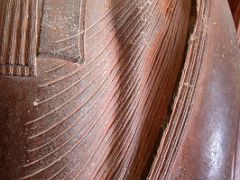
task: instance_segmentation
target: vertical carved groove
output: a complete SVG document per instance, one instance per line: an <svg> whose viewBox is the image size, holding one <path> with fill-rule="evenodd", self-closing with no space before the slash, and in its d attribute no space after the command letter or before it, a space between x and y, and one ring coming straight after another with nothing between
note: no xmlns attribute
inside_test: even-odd
<svg viewBox="0 0 240 180"><path fill-rule="evenodd" d="M1 14L2 14L1 23L0 34L2 34L2 38L0 40L1 45L0 58L0 75L26 76L32 75L36 75L36 65L35 61L36 51L36 45L37 37L36 39L37 29L36 25L37 21L37 7L38 1L34 1L24 0L9 0L2 3ZM35 15L33 12L30 11L35 11Z"/></svg>
<svg viewBox="0 0 240 180"><path fill-rule="evenodd" d="M27 62L26 61L26 52L23 50L26 49L27 36L27 32L25 31L24 30L24 29L28 29L29 23L28 21L29 17L29 0L26 0L26 4L25 2L23 9L24 8L23 12L22 13L22 17L23 17L22 21L21 36L22 37L21 40L20 47L21 45L20 49L20 53L19 64L25 66Z"/></svg>

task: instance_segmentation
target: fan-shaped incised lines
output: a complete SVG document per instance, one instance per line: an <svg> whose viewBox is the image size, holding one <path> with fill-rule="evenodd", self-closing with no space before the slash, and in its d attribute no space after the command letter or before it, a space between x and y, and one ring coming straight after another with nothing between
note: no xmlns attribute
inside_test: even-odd
<svg viewBox="0 0 240 180"><path fill-rule="evenodd" d="M74 99L74 98L74 97L70 99L72 100L69 100L62 105L56 108L50 112L49 112L38 118L32 121L30 121L26 124L30 124L36 122L45 117L51 114L59 109L70 102ZM70 77L74 74L80 71L81 68L77 69L74 73L70 73L72 74L67 76ZM67 88L67 90L70 89L69 87L72 87L76 84L72 85ZM66 76L64 77L62 77L64 78L60 80L62 80L68 77ZM63 92L67 91L65 90L59 94L60 96ZM47 85L41 85L44 86L49 86L49 84ZM137 35L136 36L141 32L139 31ZM37 103L40 104L41 104L41 102ZM74 96L76 97L79 95ZM96 56L95 60L97 58ZM107 46L106 47L107 49Z"/></svg>
<svg viewBox="0 0 240 180"><path fill-rule="evenodd" d="M140 33L137 33L136 37L138 37L138 34ZM140 31L138 32L141 32L141 28ZM141 26L144 27L144 26L145 25ZM140 46L139 45L139 47L140 47ZM87 134L88 134L88 133L87 132Z"/></svg>
<svg viewBox="0 0 240 180"><path fill-rule="evenodd" d="M126 79L126 84L122 86L125 87L126 86L127 88L128 84L128 83L131 79L131 76L128 76L126 75L125 79L126 77L130 78L130 80ZM130 73L131 71L132 69L133 71L134 67L137 68L138 66L131 65L130 68L131 66ZM76 124L77 122L73 124L70 128L71 128L75 126L76 126ZM63 134L66 132L64 130L63 133L60 134ZM127 64L125 65L129 67L129 65ZM44 145L45 147L48 143ZM67 132L69 129L66 129ZM124 70L121 71L126 72ZM116 63L115 67L117 65ZM78 134L77 132L76 136ZM78 121L80 120L79 118ZM70 138L69 140L71 140ZM123 64L122 63L122 65L123 65ZM128 73L129 73L129 72L128 71ZM55 139L56 139L56 138L55 137Z"/></svg>
<svg viewBox="0 0 240 180"><path fill-rule="evenodd" d="M133 95L132 98L134 98L134 95L136 96L136 94L133 94L132 94L133 92L134 89L132 87L131 91L133 91L127 96L129 96L128 98L132 97L131 96L131 94ZM114 108L109 108L108 104L107 107L106 109L110 109L110 111L114 111ZM71 174L72 171L77 168L76 166L72 168L71 173L70 171L68 175ZM120 113L116 116L120 115L119 117L123 118L123 114L120 114ZM110 130L113 122L112 122L110 127L109 127L107 132ZM128 108L129 104L125 104L123 101L124 105L126 105ZM66 164L61 170L65 168L68 164ZM98 145L95 150L95 153L98 149ZM127 115L125 117L126 119L129 112L125 114ZM87 166L87 162L84 166L85 167ZM105 133L105 137L107 134L108 133ZM109 105L111 102L111 101L108 103ZM91 158L87 161L89 162ZM109 118L112 116L107 117ZM101 140L100 143L98 144L101 144ZM99 120L101 118L100 116ZM121 108L123 107L118 107ZM94 152L93 155L95 154ZM139 81L135 81L137 82ZM137 84L139 83L135 83ZM124 95L126 95L125 93ZM114 99L113 97L112 99ZM94 144L93 146L95 146ZM83 169L82 167L81 169ZM116 93L115 94L116 96Z"/></svg>
<svg viewBox="0 0 240 180"><path fill-rule="evenodd" d="M54 94L54 96L39 102L38 105L39 103L39 105L48 101L58 96L64 94L62 93L69 89L73 87L73 85L71 85L67 87L68 88L56 94ZM103 61L99 61L99 63L93 68L95 69L91 69L89 72L89 73L87 73L80 77L83 77L81 79L85 78L84 77L97 68L100 63L101 62ZM124 30L123 31L124 33L127 28L126 26ZM76 83L78 82L74 83L74 84L78 84Z"/></svg>
<svg viewBox="0 0 240 180"><path fill-rule="evenodd" d="M74 125L75 125L75 124L74 123Z"/></svg>
<svg viewBox="0 0 240 180"><path fill-rule="evenodd" d="M124 93L124 95L129 94L128 97L130 98L134 98L134 94L136 95L136 93L134 93L133 92L134 91L138 91L139 88L134 88L134 85L132 89L131 87L131 91L132 91L131 93ZM124 105L125 107L126 105L125 103L129 104L127 106L131 105L128 103L133 101L125 101L127 102L122 101L121 107L122 106ZM128 119L130 119L126 117L128 117L128 113L132 112L130 111L127 112L122 114L126 114L126 116L123 116L126 118L126 123L127 122L127 118ZM140 83L137 83L139 82L135 80L135 81L132 82L138 82L135 84L138 85L136 84L140 85ZM81 172L85 166L86 167L87 164L85 164L84 167L81 168ZM119 117L119 115L121 116L121 114L120 114L115 116L118 117ZM137 108L134 108L130 110L136 109ZM136 59L133 61L136 61L137 57ZM128 72L132 72L131 70ZM126 75L126 77L130 77L128 76ZM130 78L130 80L128 82L132 80ZM124 110L128 110L126 109L124 108ZM110 128L109 126L108 131ZM101 144L100 142L99 145L97 147ZM97 150L96 148L95 153ZM89 158L88 163L90 160ZM69 175L72 171L68 174ZM124 83L124 78L123 81ZM95 154L94 152L93 155ZM134 65L133 67L135 67ZM136 69L138 69L137 67ZM121 108L120 106L119 108ZM67 177L66 175L65 177Z"/></svg>
<svg viewBox="0 0 240 180"><path fill-rule="evenodd" d="M145 152L144 156L149 157L151 152L147 150L153 145L153 141L147 142L148 138L152 139L159 130L159 125L155 125L159 120L155 118L157 109L165 104L167 99L161 99L161 95L167 93L166 89L172 82L164 77L171 73L172 67L175 71L176 62L172 60L175 58L176 47L174 43L179 41L184 24L182 10L177 1L172 1L171 12L161 12L160 1L117 1L124 6L117 9L115 5L99 21L89 28L90 32L85 29L88 35L84 37L84 43L94 44L83 53L90 58L82 65L78 65L67 69L68 62L55 63L41 74L44 78L38 88L38 93L35 116L25 124L28 129L27 145L28 160L24 167L24 174L23 179L45 177L52 179L80 179L88 177L85 172L90 173L92 178L113 178L119 173L127 177L126 169L137 169L137 173L145 168L145 162L138 167L139 155ZM145 136L142 140L148 147L143 147L138 144L141 136ZM60 43L66 41L71 37L56 41ZM72 43L67 49L76 46ZM95 28L101 23L101 29ZM149 119L146 126L145 119ZM135 148L137 153L132 154ZM152 47L158 47L154 51ZM152 108L154 102L156 107ZM144 135L141 134L144 129ZM92 43L97 40L97 43Z"/></svg>
<svg viewBox="0 0 240 180"><path fill-rule="evenodd" d="M77 124L72 124L75 125ZM132 68L133 68L133 67L132 66Z"/></svg>
<svg viewBox="0 0 240 180"><path fill-rule="evenodd" d="M79 140L79 142L74 145L71 149L71 150L70 150L63 155L65 156L67 154L71 152L72 149L76 148L76 146L83 140ZM90 130L92 130L93 127L91 127L91 129L85 134L85 136L89 134L90 132ZM51 165L55 164L57 161L54 161ZM62 157L64 156L61 157L60 158L60 159L64 158ZM114 79L114 78L113 77L113 79ZM94 126L94 125L93 124L93 126ZM78 134L78 133L77 132L77 134ZM84 138L84 137L83 136L83 138ZM48 155L47 154L47 156L48 156ZM34 163L35 163L35 162L34 161ZM49 167L49 166L48 165L48 167ZM38 171L38 173L39 173L39 172ZM36 175L36 174L35 173L35 175Z"/></svg>
<svg viewBox="0 0 240 180"><path fill-rule="evenodd" d="M32 136L33 139L35 137L42 134L43 133L36 135L35 134L33 138ZM55 126L60 124L57 124L55 125L49 129L48 130L52 129L53 127L57 127ZM67 116L68 119L72 114L71 113L70 116ZM75 111L73 112L75 112L79 110L79 109ZM59 121L62 122L64 121ZM45 132L45 131L44 130L44 132ZM31 139L31 138L30 138L30 139Z"/></svg>
<svg viewBox="0 0 240 180"><path fill-rule="evenodd" d="M83 67L80 67L80 68L71 73L53 81L48 82L39 86L40 87L46 87L59 82L60 81L67 79L65 78L70 78L72 76L76 74L81 70L82 70ZM101 56L106 49L107 48L108 48L113 41L113 39L111 39L107 45L106 44L105 48L100 51L97 56L90 60L89 60L84 64L86 68L95 60ZM127 13L129 13L129 11L126 11L126 9L120 19L121 20L123 20L123 17L126 16ZM130 23L125 27L124 28L124 29L122 33L121 34L123 35L126 29L129 27ZM122 24L121 25L120 27L119 25L119 30L122 26L123 27L124 24L117 21L116 23ZM137 15L133 15L132 17L136 17L137 19L138 15L137 13ZM134 8L132 8L133 10L131 11L130 12L132 13L134 11ZM129 14L129 17L131 17L130 15L132 14ZM114 38L118 38L120 37L116 37ZM106 58L105 56L103 59ZM114 30L114 28L111 29ZM109 54L108 52L107 56ZM93 48L92 50L94 50ZM135 3L136 5L136 2ZM96 49L96 46L95 47Z"/></svg>

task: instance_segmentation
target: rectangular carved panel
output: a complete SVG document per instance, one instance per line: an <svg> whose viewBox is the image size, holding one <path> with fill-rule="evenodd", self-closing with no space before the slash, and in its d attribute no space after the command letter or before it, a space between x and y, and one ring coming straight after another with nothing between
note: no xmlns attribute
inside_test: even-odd
<svg viewBox="0 0 240 180"><path fill-rule="evenodd" d="M36 75L36 58L37 32L37 22L38 4L38 0L6 0L1 2L0 15L0 42L1 46L0 51L0 75L26 76L32 75Z"/></svg>
<svg viewBox="0 0 240 180"><path fill-rule="evenodd" d="M47 56L69 60L75 62L82 62L84 58L84 44L85 18L86 0L71 0L69 3L69 0L58 0L56 4L56 0L45 0L43 4L43 10L41 28L39 50L39 55Z"/></svg>

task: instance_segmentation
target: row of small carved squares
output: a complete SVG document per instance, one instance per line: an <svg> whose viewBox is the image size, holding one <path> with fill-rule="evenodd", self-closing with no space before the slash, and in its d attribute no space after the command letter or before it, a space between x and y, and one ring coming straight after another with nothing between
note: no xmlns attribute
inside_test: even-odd
<svg viewBox="0 0 240 180"><path fill-rule="evenodd" d="M0 75L18 76L29 76L30 74L30 68L28 66L24 66L10 65L0 65Z"/></svg>

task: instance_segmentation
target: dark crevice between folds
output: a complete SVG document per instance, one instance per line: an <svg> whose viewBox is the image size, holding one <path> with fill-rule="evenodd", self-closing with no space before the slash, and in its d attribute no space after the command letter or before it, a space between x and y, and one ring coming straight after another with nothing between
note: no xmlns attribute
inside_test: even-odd
<svg viewBox="0 0 240 180"><path fill-rule="evenodd" d="M191 42L190 38L195 28L197 16L197 0L192 0L191 3L190 19L189 20L188 30L187 37L184 49L182 65L181 66L181 70L183 70L185 63L185 59L186 61L187 54L189 47L189 43L191 43ZM172 113L172 107L174 103L174 100L178 91L178 89L182 73L182 71L179 71L175 85L174 93L173 94L172 99L168 106L168 112L165 119L164 125L162 130L164 131L167 126L170 119L170 117Z"/></svg>
<svg viewBox="0 0 240 180"><path fill-rule="evenodd" d="M187 54L189 47L189 43L191 43L191 42L190 38L195 28L197 16L197 0L191 0L191 7L189 23L188 27L188 31L185 45L184 49L183 58L182 56L183 60L181 66L181 70L183 70L185 63L185 59L186 61ZM164 124L162 128L163 132L167 126L170 119L170 117L172 113L172 107L174 103L175 98L178 91L179 84L181 79L182 71L179 71L175 85L174 93L173 94L172 99L168 106L168 110L167 115L166 115Z"/></svg>
<svg viewBox="0 0 240 180"><path fill-rule="evenodd" d="M154 152L151 159L149 166L152 166L153 162L162 139L163 133L168 124L169 123L172 112L172 108L178 89L182 73L187 55L188 50L190 41L190 38L195 28L197 17L197 0L191 0L191 7L189 23L188 28L187 36L185 46L184 48L183 59L181 66L181 71L179 71L175 85L175 89L174 89L172 98L168 106L168 111L164 119L161 132L158 136L158 139L156 144L154 148ZM147 178L148 177L143 177L143 179ZM149 170L148 173L150 170L149 168Z"/></svg>
<svg viewBox="0 0 240 180"><path fill-rule="evenodd" d="M238 26L239 22L240 10L240 4L239 0L228 0L229 4L233 17L234 21L236 26Z"/></svg>

